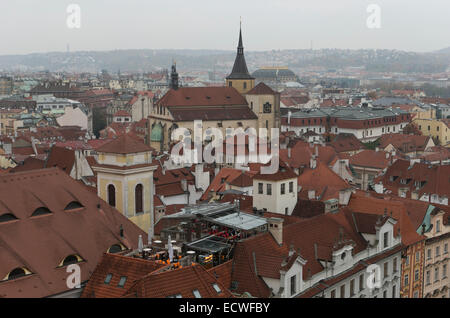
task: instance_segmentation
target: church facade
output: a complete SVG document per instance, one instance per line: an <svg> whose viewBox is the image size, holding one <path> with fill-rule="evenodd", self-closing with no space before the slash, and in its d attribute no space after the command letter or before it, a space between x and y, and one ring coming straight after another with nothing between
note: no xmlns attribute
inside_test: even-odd
<svg viewBox="0 0 450 318"><path fill-rule="evenodd" d="M248 71L245 59L242 37L242 30L240 30L236 57L232 71L226 78L226 85L222 87L179 87L178 76L175 63L172 67L170 89L160 100L156 102L149 117L149 136L148 141L150 146L158 151L169 151L172 141L171 134L177 128L187 128L193 136L194 120L202 120L204 131L209 128L219 128L226 139L226 128L236 129L259 128L265 128L269 130L268 134L270 137L270 128L280 128L280 94L274 91L262 82L255 87L255 80Z"/></svg>

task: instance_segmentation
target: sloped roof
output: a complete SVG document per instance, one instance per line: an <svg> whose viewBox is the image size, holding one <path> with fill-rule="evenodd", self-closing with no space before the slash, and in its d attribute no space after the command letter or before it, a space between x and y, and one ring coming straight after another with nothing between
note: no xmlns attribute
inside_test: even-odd
<svg viewBox="0 0 450 318"><path fill-rule="evenodd" d="M244 54L244 50L242 38L242 32L240 28L239 37L239 41L237 50L237 54L235 60L231 74L227 76L227 79L254 79L249 73L247 67Z"/></svg>
<svg viewBox="0 0 450 318"><path fill-rule="evenodd" d="M261 82L256 85L256 86L246 93L248 95L271 95L280 94L276 92L271 88L264 83L262 82Z"/></svg>
<svg viewBox="0 0 450 318"><path fill-rule="evenodd" d="M126 293L129 297L146 298L163 298L176 295L181 293L182 298L194 298L193 290L198 290L202 298L228 298L232 296L226 287L215 277L201 265L192 265L192 266L150 274L138 280ZM222 292L218 292L213 288L213 284L217 284Z"/></svg>
<svg viewBox="0 0 450 318"><path fill-rule="evenodd" d="M102 256L112 245L120 243L130 249L137 249L139 235L147 235L143 231L119 212L102 200L98 196L57 168L49 168L0 176L0 214L11 213L18 219L0 223L0 278L5 277L13 268L26 267L34 274L17 279L0 283L0 297L43 297L57 294L69 290L66 284L67 274L65 268L58 267L64 258L77 253L84 261L78 264L81 269L81 282L86 282ZM46 207L51 213L38 216L31 216L39 207ZM74 201L78 202L84 207L76 210L65 210L68 204ZM124 238L120 236L120 225L123 225Z"/></svg>
<svg viewBox="0 0 450 318"><path fill-rule="evenodd" d="M145 152L153 151L153 148L134 138L127 134L118 137L118 138L111 141L97 148L97 152L105 153L126 154Z"/></svg>
<svg viewBox="0 0 450 318"><path fill-rule="evenodd" d="M116 254L105 253L96 267L83 291L81 298L116 298L121 296L139 279L166 265L158 263L154 261L142 259L141 258L129 257ZM126 281L123 287L118 286L121 277L126 277ZM105 279L108 274L113 274L109 284L105 284Z"/></svg>
<svg viewBox="0 0 450 318"><path fill-rule="evenodd" d="M391 156L388 152L371 150L364 150L350 157L349 162L352 165L356 166L372 168L381 169L387 168L391 161Z"/></svg>
<svg viewBox="0 0 450 318"><path fill-rule="evenodd" d="M248 105L248 103L244 97L233 87L181 87L176 90L170 89L158 102L158 104L168 107L195 106L217 106L244 105Z"/></svg>

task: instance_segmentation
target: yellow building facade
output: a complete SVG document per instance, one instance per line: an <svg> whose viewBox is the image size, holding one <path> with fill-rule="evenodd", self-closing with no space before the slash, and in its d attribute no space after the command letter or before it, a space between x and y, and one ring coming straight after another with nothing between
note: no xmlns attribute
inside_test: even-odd
<svg viewBox="0 0 450 318"><path fill-rule="evenodd" d="M153 172L157 166L151 165L152 159L152 149L139 141L127 136L124 136L101 147L97 150L98 154L98 164L92 167L97 174L97 192L99 197L113 206L142 229L146 231L153 227L153 197L154 193L153 184Z"/></svg>
<svg viewBox="0 0 450 318"><path fill-rule="evenodd" d="M438 144L445 146L450 146L450 130L446 122L442 120L434 119L414 119L413 122L425 136L430 136L434 138L435 143L439 142Z"/></svg>

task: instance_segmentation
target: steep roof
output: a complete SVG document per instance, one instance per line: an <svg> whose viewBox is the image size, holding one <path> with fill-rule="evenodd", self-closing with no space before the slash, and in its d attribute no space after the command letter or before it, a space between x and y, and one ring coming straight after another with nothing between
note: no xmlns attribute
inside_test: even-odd
<svg viewBox="0 0 450 318"><path fill-rule="evenodd" d="M68 291L66 283L67 275L65 268L58 266L67 256L77 254L84 260L78 264L81 269L81 282L86 282L105 251L115 244L121 244L130 249L137 249L139 235L147 235L143 231L119 212L102 200L98 196L57 168L49 168L0 176L0 216L8 212L17 219L0 223L0 275L2 279L12 270L18 267L26 267L33 274L13 280L0 282L0 297L44 297ZM38 208L47 208L51 213L39 215L32 214L44 210ZM72 202L77 202L83 207L72 209L68 206ZM119 236L121 224L123 228L123 237Z"/></svg>
<svg viewBox="0 0 450 318"><path fill-rule="evenodd" d="M227 76L227 79L254 79L249 73L247 67L244 54L244 50L242 38L242 31L240 28L239 35L239 41L237 49L237 53L231 74Z"/></svg>
<svg viewBox="0 0 450 318"><path fill-rule="evenodd" d="M158 263L154 261L142 259L141 258L129 257L116 254L105 253L96 267L81 295L82 298L116 298L124 295L125 291L131 287L137 280L166 265ZM121 278L122 277L126 277L125 285L122 287L117 286ZM108 274L112 274L111 281L107 284L105 283L105 279Z"/></svg>
<svg viewBox="0 0 450 318"><path fill-rule="evenodd" d="M126 154L145 152L153 151L153 148L134 138L127 134L118 137L118 138L111 141L97 148L97 152L105 153Z"/></svg>
<svg viewBox="0 0 450 318"><path fill-rule="evenodd" d="M430 136L417 135L397 134L391 133L393 134L385 134L381 136L380 141L380 146L384 148L391 144L398 150L405 153L416 151L424 151L430 139Z"/></svg>
<svg viewBox="0 0 450 318"><path fill-rule="evenodd" d="M192 266L150 274L138 280L127 292L128 297L147 298L164 298L181 294L182 298L194 298L193 290L198 290L202 298L228 298L232 296L226 287L215 277L201 265L192 265ZM220 292L217 292L212 285L215 284L220 288Z"/></svg>
<svg viewBox="0 0 450 318"><path fill-rule="evenodd" d="M158 102L158 104L166 107L197 106L217 106L244 105L248 105L248 103L244 97L233 87L181 87L176 90L170 89Z"/></svg>
<svg viewBox="0 0 450 318"><path fill-rule="evenodd" d="M250 95L271 95L280 94L276 92L271 88L264 83L262 82L258 83L257 85L245 94Z"/></svg>
<svg viewBox="0 0 450 318"><path fill-rule="evenodd" d="M371 150L364 150L350 157L349 162L351 165L378 169L382 169L387 168L391 161L391 156L388 152Z"/></svg>

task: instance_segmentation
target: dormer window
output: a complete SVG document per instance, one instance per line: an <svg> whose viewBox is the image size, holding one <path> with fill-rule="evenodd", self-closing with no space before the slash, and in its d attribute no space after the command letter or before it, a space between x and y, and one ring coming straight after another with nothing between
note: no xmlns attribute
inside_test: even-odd
<svg viewBox="0 0 450 318"><path fill-rule="evenodd" d="M194 291L193 289L193 294L195 297L196 298L202 298L201 294L200 294L199 290L195 289Z"/></svg>
<svg viewBox="0 0 450 318"><path fill-rule="evenodd" d="M220 288L217 283L213 283L212 285L215 290L217 293L221 293L222 292Z"/></svg>
<svg viewBox="0 0 450 318"><path fill-rule="evenodd" d="M0 216L0 223L12 221L17 220L19 219L14 215L10 213L6 213L1 215Z"/></svg>
<svg viewBox="0 0 450 318"><path fill-rule="evenodd" d="M72 210L79 209L84 207L82 204L77 201L73 201L71 202L66 206L64 210Z"/></svg>
<svg viewBox="0 0 450 318"><path fill-rule="evenodd" d="M38 208L33 212L31 216L33 217L36 216L51 214L51 211L46 207L40 207Z"/></svg>
<svg viewBox="0 0 450 318"><path fill-rule="evenodd" d="M67 256L59 265L59 267L64 267L69 265L78 263L83 261L83 260L80 256L76 254L74 254Z"/></svg>
<svg viewBox="0 0 450 318"><path fill-rule="evenodd" d="M113 244L108 250L108 253L117 253L122 251L126 249L122 244L118 243L117 244Z"/></svg>
<svg viewBox="0 0 450 318"><path fill-rule="evenodd" d="M3 280L4 281L17 279L21 277L22 277L33 274L27 268L23 267L19 267L10 271Z"/></svg>

